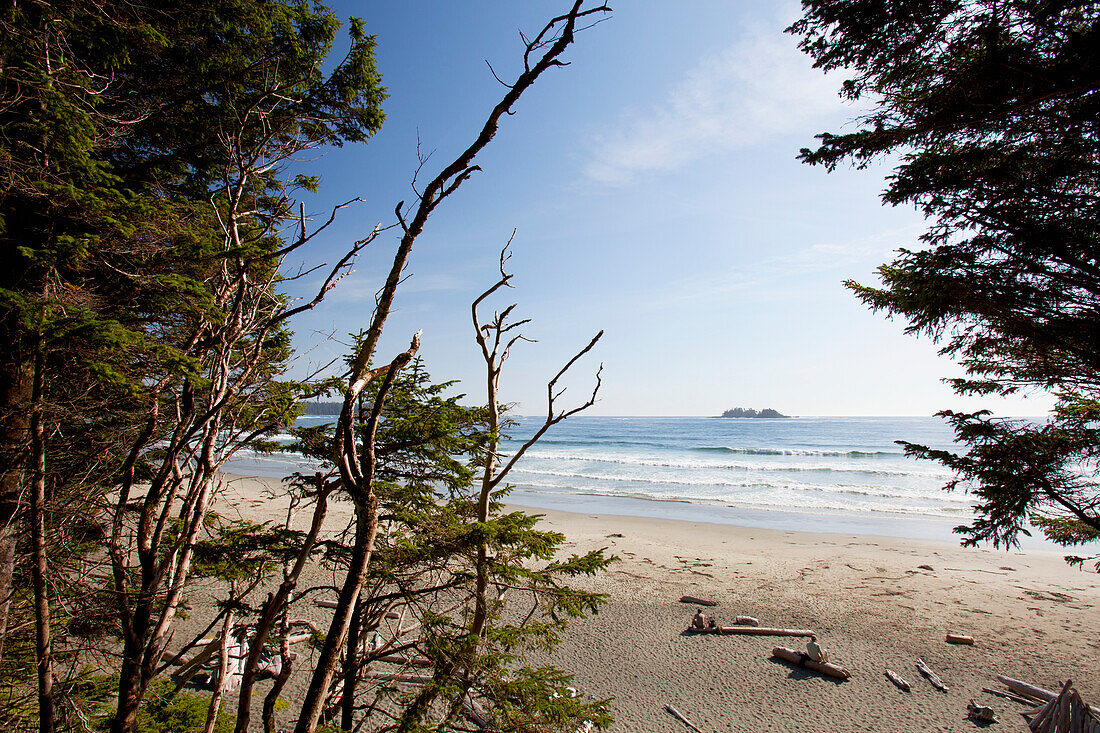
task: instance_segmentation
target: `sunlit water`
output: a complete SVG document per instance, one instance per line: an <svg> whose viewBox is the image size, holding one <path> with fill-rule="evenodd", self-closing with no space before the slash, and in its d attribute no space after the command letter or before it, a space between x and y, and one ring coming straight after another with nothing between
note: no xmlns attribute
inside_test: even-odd
<svg viewBox="0 0 1100 733"><path fill-rule="evenodd" d="M952 539L951 527L971 521L973 498L964 491L944 492L950 473L938 464L906 457L897 439L950 449L954 433L938 418L816 417L782 419L733 419L682 417L573 417L559 424L530 449L508 477L514 488L508 501L527 506L594 513L636 515L798 530ZM311 462L293 454L262 456L244 454L227 466L229 473L282 477L294 471L313 471ZM541 418L520 418L501 450L512 454L541 422ZM316 424L333 418L306 417L299 424ZM1025 538L1025 546L1043 545Z"/></svg>

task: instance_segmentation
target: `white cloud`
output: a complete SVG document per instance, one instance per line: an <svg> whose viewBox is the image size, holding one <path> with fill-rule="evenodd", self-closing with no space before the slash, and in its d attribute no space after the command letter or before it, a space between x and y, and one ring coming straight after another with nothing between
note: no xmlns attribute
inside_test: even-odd
<svg viewBox="0 0 1100 733"><path fill-rule="evenodd" d="M643 113L624 114L615 130L600 132L590 142L591 152L585 175L592 180L609 184L624 183L645 172L669 170L713 154L750 146L784 134L816 132L824 120L837 119L845 121L855 116L853 110L836 95L841 81L837 73L827 76L812 68L809 58L797 50L795 38L781 32L781 25L749 31L736 45L717 56L700 62L675 89L670 90L661 104Z"/></svg>

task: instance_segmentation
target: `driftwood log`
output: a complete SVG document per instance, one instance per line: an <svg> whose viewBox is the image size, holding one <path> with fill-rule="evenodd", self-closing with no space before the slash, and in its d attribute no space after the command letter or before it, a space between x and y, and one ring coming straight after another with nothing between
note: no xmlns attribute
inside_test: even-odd
<svg viewBox="0 0 1100 733"><path fill-rule="evenodd" d="M433 663L427 659L422 657L408 657L400 655L383 655L385 656L374 657L369 661L376 662L383 662L405 666L425 668L432 667Z"/></svg>
<svg viewBox="0 0 1100 733"><path fill-rule="evenodd" d="M997 679L1006 685L1009 689L1018 694L1037 700L1046 702L1056 697L1056 694L1047 690L1013 678L1001 675L997 675Z"/></svg>
<svg viewBox="0 0 1100 733"><path fill-rule="evenodd" d="M816 662L803 652L781 647L773 648L772 655L796 665L804 667L828 676L843 680L849 679L851 675L846 668L826 662Z"/></svg>
<svg viewBox="0 0 1100 733"><path fill-rule="evenodd" d="M1072 680L1067 680L1059 694L1052 697L1045 705L1033 711L1024 711L1023 715L1035 714L1028 725L1032 733L1097 733L1100 729L1100 715L1083 701L1079 694L1072 686Z"/></svg>
<svg viewBox="0 0 1100 733"><path fill-rule="evenodd" d="M680 602L696 604L710 607L717 606L719 602L687 595L681 596Z"/></svg>
<svg viewBox="0 0 1100 733"><path fill-rule="evenodd" d="M945 639L947 643L959 645L973 645L975 642L973 637L967 635L947 633Z"/></svg>
<svg viewBox="0 0 1100 733"><path fill-rule="evenodd" d="M493 718L481 705L471 698L468 692L462 697L462 706L466 714L475 725L482 730L492 730L494 727Z"/></svg>
<svg viewBox="0 0 1100 733"><path fill-rule="evenodd" d="M945 693L948 691L948 687L938 676L921 658L918 658L916 664L918 671L937 689Z"/></svg>
<svg viewBox="0 0 1100 733"><path fill-rule="evenodd" d="M899 675L893 671L887 668L885 671L885 676L896 686L900 689L907 692L911 692L911 685Z"/></svg>
<svg viewBox="0 0 1100 733"><path fill-rule="evenodd" d="M426 684L432 680L432 676L428 675L417 675L396 673L368 672L364 675L371 679L383 681L403 682L421 684Z"/></svg>
<svg viewBox="0 0 1100 733"><path fill-rule="evenodd" d="M1028 705L1034 705L1034 701L1021 695L1011 692L1007 692L983 686L982 691L987 693L993 695L1014 701L1015 702Z"/></svg>
<svg viewBox="0 0 1100 733"><path fill-rule="evenodd" d="M745 626L731 626L729 627L699 628L690 627L685 631L689 633L723 635L750 635L773 636L808 637L812 639L816 638L816 634L813 630L776 628Z"/></svg>

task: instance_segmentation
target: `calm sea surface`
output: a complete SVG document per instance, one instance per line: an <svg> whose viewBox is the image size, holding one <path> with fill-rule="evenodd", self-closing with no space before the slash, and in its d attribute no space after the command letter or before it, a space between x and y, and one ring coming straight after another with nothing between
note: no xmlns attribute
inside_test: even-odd
<svg viewBox="0 0 1100 733"><path fill-rule="evenodd" d="M515 488L508 501L526 506L596 513L648 516L795 530L952 539L951 527L970 522L972 498L963 491L949 493L941 489L951 474L937 464L906 458L896 439L945 448L952 446L953 432L938 418L816 417L781 419L733 419L682 417L573 417L552 428L523 458L509 477ZM295 470L311 470L303 458L287 455L275 457L243 456L226 468L230 473L281 477ZM511 454L540 423L541 418L521 418L501 448ZM331 418L301 418L304 425ZM1044 546L1035 540L1024 545Z"/></svg>

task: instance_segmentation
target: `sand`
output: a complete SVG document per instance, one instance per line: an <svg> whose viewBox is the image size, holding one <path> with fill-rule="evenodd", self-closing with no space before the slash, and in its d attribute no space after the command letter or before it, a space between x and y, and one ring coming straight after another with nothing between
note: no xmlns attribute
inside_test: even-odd
<svg viewBox="0 0 1100 733"><path fill-rule="evenodd" d="M563 644L547 659L575 674L575 688L596 698L613 698L614 731L688 731L663 708L671 703L703 731L961 731L975 728L965 717L970 698L996 709L1001 720L996 730L1026 730L1018 704L981 692L983 686L999 687L994 675L1005 674L1052 690L1069 677L1087 702L1100 703L1100 576L1067 566L1060 554L1041 551L1013 552L964 548L947 543L795 531L785 532L644 518L531 510L566 536L569 553L604 547L620 558L609 571L585 584L610 596L599 615L572 623ZM737 615L753 615L765 626L814 629L832 661L851 670L851 680L836 681L770 658L773 646L801 648L805 640L790 638L690 635L683 633L696 607L679 601L684 594L713 599L719 604L704 611L726 625ZM264 496L277 481L238 477L221 504L249 518L273 518L279 506ZM921 656L950 688L947 694L934 689L913 666ZM888 667L912 683L912 692L897 690L883 674ZM974 646L949 645L943 640L947 632L973 635Z"/></svg>

